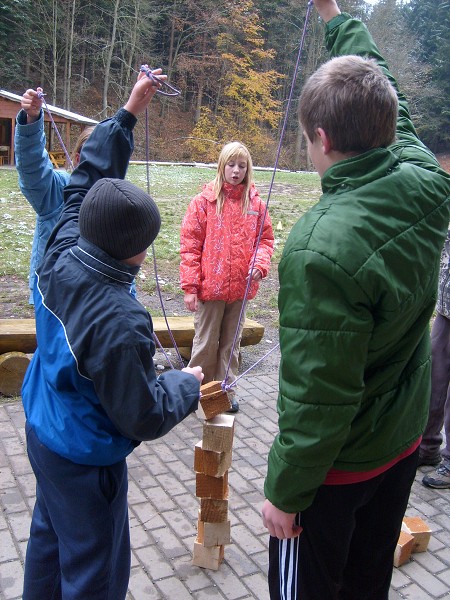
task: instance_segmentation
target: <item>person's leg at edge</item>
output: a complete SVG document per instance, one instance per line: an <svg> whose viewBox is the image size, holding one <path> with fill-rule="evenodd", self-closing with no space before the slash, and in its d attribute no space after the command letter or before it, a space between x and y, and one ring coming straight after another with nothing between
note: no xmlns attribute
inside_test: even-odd
<svg viewBox="0 0 450 600"><path fill-rule="evenodd" d="M221 301L209 301L205 302L199 301L197 310L194 314L194 336L191 357L189 363L189 367L201 366L204 374L203 384L216 380L216 372L218 356L218 346L222 319L225 306L225 302Z"/></svg>
<svg viewBox="0 0 450 600"><path fill-rule="evenodd" d="M392 575L393 557L417 464L418 451L383 474L366 482L349 485L320 487L312 505L300 515L300 524L304 528L299 538L281 541L271 537L269 543L269 588L271 600L373 600L388 600L390 580Z"/></svg>
<svg viewBox="0 0 450 600"><path fill-rule="evenodd" d="M239 300L232 303L226 304L223 317L219 340L219 346L217 367L217 371L216 375L220 380L224 380L229 366L227 384L229 385L235 381L237 377L239 368L239 361L240 343L245 322L245 310L241 320L239 322L243 301ZM237 412L239 408L236 385L229 390L229 396L232 403L232 408L230 412Z"/></svg>
<svg viewBox="0 0 450 600"><path fill-rule="evenodd" d="M432 457L439 455L440 447L442 443L442 429L445 421L446 445L442 452L442 456L450 461L450 390L449 386L450 372L450 320L438 312L433 323L431 334L432 354L432 386L428 421L422 439L420 451L422 457Z"/></svg>
<svg viewBox="0 0 450 600"><path fill-rule="evenodd" d="M53 529L46 505L38 482L36 488L36 498L30 530L30 536L28 541L25 562L25 572L24 579L23 600L61 600L61 572L59 560L59 548L57 536Z"/></svg>
<svg viewBox="0 0 450 600"><path fill-rule="evenodd" d="M379 486L371 501L362 507L356 514L356 524L344 573L344 583L339 599L344 600L388 600L393 568L393 557L400 533L402 523L407 507L411 489L416 473L419 449L398 463L379 477Z"/></svg>
<svg viewBox="0 0 450 600"><path fill-rule="evenodd" d="M32 429L28 428L27 441L30 460L58 542L61 573L61 592L64 600L80 600L86 598L93 600L125 600L128 585L131 562L127 498L127 469L125 460L110 466L102 467L91 467L73 463L50 451L40 442ZM32 540L32 551L26 555L29 562L25 565L25 580L23 600L40 600L51 597L40 592L40 580L43 574L36 569L42 561L39 546Z"/></svg>

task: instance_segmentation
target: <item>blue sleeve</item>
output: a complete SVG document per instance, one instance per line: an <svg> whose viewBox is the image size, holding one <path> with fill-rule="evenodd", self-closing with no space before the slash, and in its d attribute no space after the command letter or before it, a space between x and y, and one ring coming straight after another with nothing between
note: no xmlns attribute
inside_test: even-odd
<svg viewBox="0 0 450 600"><path fill-rule="evenodd" d="M26 124L26 112L22 110L18 113L16 120L14 147L19 186L23 194L38 216L45 217L62 208L63 200L63 190L69 179L69 174L64 171L58 171L54 169L46 149L46 138L44 128L44 119L42 110L38 120L30 124Z"/></svg>

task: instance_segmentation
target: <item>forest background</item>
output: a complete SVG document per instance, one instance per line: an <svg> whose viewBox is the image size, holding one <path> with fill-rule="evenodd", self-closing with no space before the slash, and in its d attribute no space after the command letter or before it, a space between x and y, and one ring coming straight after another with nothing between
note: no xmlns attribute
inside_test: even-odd
<svg viewBox="0 0 450 600"><path fill-rule="evenodd" d="M222 143L237 138L250 146L255 164L268 167L274 164L306 13L307 0L3 0L0 5L0 87L20 95L29 87L43 86L47 103L99 120L112 114L125 102L142 63L163 68L171 84L183 91L178 98L164 98L150 106L148 137L141 122L136 132L135 158L174 161L215 161ZM437 154L450 151L450 0L380 0L374 4L363 0L341 0L340 8L365 21L408 99L415 124L422 139ZM279 163L279 167L294 170L309 169L302 133L298 123L296 101L304 81L327 57L323 42L323 25L312 10Z"/></svg>

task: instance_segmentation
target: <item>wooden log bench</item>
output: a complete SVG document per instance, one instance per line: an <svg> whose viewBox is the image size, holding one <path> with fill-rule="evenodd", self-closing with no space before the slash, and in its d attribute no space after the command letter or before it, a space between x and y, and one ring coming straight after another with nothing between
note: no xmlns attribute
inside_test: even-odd
<svg viewBox="0 0 450 600"><path fill-rule="evenodd" d="M36 349L37 344L36 337L35 320L31 319L0 319L0 394L7 395L19 395L23 378L30 356ZM179 316L177 317L168 317L169 328L181 355L185 359L189 359L194 335L194 323L193 316ZM241 342L241 346L255 345L260 342L264 334L264 327L252 319L246 319ZM162 347L167 349L174 346L164 318L156 316L153 320L155 333Z"/></svg>
<svg viewBox="0 0 450 600"><path fill-rule="evenodd" d="M11 352L33 353L36 348L36 340L35 319L0 319L0 354ZM178 348L183 349L185 355L187 349L191 350L194 334L194 323L193 316L167 317L172 335ZM264 326L251 319L246 319L244 325L241 346L257 345L264 335ZM153 322L155 334L163 348L172 348L173 344L164 317L153 317Z"/></svg>

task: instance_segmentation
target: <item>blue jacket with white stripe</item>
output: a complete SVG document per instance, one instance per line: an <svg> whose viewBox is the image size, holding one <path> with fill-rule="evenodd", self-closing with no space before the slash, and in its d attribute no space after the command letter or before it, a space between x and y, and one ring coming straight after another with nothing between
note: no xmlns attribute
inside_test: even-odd
<svg viewBox="0 0 450 600"><path fill-rule="evenodd" d="M135 117L122 108L115 116L100 123L83 147L80 165L75 170L65 191L65 205L59 221L50 238L45 256L37 274L38 279L34 294L38 346L25 377L22 390L22 396L26 417L41 442L55 453L76 463L99 466L113 464L127 456L140 441L155 439L163 435L198 407L199 383L193 375L175 369L156 377L153 360L155 350L151 317L137 299L130 294L131 285L138 270L112 258L99 248L79 236L78 215L83 198L94 183L102 177L124 178L133 146L132 130L136 122Z"/></svg>

